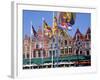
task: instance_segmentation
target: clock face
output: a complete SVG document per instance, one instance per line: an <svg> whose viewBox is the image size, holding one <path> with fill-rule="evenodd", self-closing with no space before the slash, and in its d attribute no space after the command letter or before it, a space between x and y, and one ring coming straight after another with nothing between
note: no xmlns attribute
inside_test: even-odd
<svg viewBox="0 0 100 80"><path fill-rule="evenodd" d="M82 47L82 43L84 42L80 41L76 41L76 47Z"/></svg>

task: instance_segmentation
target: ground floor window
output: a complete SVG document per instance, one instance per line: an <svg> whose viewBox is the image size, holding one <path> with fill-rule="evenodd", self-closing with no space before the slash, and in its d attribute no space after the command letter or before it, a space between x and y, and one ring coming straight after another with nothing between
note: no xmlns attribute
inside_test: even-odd
<svg viewBox="0 0 100 80"><path fill-rule="evenodd" d="M72 53L72 48L69 48L69 53Z"/></svg>
<svg viewBox="0 0 100 80"><path fill-rule="evenodd" d="M76 54L79 54L79 50L76 50Z"/></svg>
<svg viewBox="0 0 100 80"><path fill-rule="evenodd" d="M90 53L88 49L87 51L87 55L91 54Z"/></svg>
<svg viewBox="0 0 100 80"><path fill-rule="evenodd" d="M55 56L55 50L53 50L53 56Z"/></svg>
<svg viewBox="0 0 100 80"><path fill-rule="evenodd" d="M33 57L36 57L35 51L33 51Z"/></svg>
<svg viewBox="0 0 100 80"><path fill-rule="evenodd" d="M25 58L25 52L23 55L23 58Z"/></svg>
<svg viewBox="0 0 100 80"><path fill-rule="evenodd" d="M82 55L82 51L80 51L80 55Z"/></svg>
<svg viewBox="0 0 100 80"><path fill-rule="evenodd" d="M29 58L29 54L27 54L27 58Z"/></svg>
<svg viewBox="0 0 100 80"><path fill-rule="evenodd" d="M49 51L49 56L52 57L52 51Z"/></svg>
<svg viewBox="0 0 100 80"><path fill-rule="evenodd" d="M65 49L65 54L69 53L68 52L68 48Z"/></svg>
<svg viewBox="0 0 100 80"><path fill-rule="evenodd" d="M38 56L41 57L41 54L39 50L38 52Z"/></svg>
<svg viewBox="0 0 100 80"><path fill-rule="evenodd" d="M46 51L44 49L43 54L44 58L46 55Z"/></svg>
<svg viewBox="0 0 100 80"><path fill-rule="evenodd" d="M64 54L64 49L61 49L61 54Z"/></svg>

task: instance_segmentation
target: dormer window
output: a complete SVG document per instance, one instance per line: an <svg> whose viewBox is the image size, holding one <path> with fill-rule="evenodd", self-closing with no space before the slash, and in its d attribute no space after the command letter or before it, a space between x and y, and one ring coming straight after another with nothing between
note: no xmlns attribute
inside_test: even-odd
<svg viewBox="0 0 100 80"><path fill-rule="evenodd" d="M80 36L77 34L76 36L76 40L79 40Z"/></svg>
<svg viewBox="0 0 100 80"><path fill-rule="evenodd" d="M90 34L87 34L86 37L89 41L90 38Z"/></svg>

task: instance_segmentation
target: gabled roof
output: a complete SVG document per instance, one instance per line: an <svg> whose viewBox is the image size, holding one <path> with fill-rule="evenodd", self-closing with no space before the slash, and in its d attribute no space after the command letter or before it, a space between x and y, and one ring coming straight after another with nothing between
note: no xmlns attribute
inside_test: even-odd
<svg viewBox="0 0 100 80"><path fill-rule="evenodd" d="M90 34L91 32L90 26L87 30L86 34Z"/></svg>
<svg viewBox="0 0 100 80"><path fill-rule="evenodd" d="M80 36L80 39L83 40L84 39L84 35L82 34L78 28L77 28L76 32L73 38L74 41L75 39L77 34L81 35Z"/></svg>
<svg viewBox="0 0 100 80"><path fill-rule="evenodd" d="M85 40L87 40L87 34L90 34L91 37L91 31L90 26L87 30L86 34L85 35ZM90 40L90 39L89 38L89 40Z"/></svg>

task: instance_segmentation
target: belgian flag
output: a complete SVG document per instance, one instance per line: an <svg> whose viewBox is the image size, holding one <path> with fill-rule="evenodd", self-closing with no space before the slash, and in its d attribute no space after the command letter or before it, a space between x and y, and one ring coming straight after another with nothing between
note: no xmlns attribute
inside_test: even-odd
<svg viewBox="0 0 100 80"><path fill-rule="evenodd" d="M46 21L44 19L44 25L43 23L44 29L45 30L50 30L51 32L51 27L49 26L48 25Z"/></svg>

